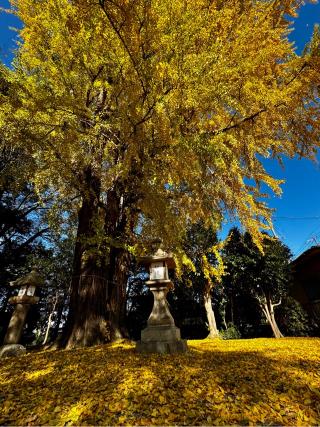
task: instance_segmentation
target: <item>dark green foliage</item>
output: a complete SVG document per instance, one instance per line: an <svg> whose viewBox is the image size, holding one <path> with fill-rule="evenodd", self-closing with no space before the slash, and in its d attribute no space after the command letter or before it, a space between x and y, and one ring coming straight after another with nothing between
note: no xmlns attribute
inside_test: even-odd
<svg viewBox="0 0 320 427"><path fill-rule="evenodd" d="M153 296L151 292L144 282L145 282L147 276L145 272L140 274L138 273L133 274L129 279L127 290L126 317L127 329L130 337L135 340L139 340L141 336L141 330L146 327L148 318L152 310L153 302Z"/></svg>
<svg viewBox="0 0 320 427"><path fill-rule="evenodd" d="M226 313L228 313L227 321L230 321L237 325L243 336L263 336L268 335L265 325L265 320L262 309L267 306L269 310L283 298L288 292L291 281L290 264L290 250L283 244L279 240L266 236L263 243L264 253L260 252L253 242L248 232L243 234L237 229L231 229L229 239L224 249L223 256L227 274L223 279L223 287L227 302Z"/></svg>
<svg viewBox="0 0 320 427"><path fill-rule="evenodd" d="M22 339L23 343L30 343L36 339L36 335L41 338L46 328L48 318L57 289L59 294L60 300L57 306L56 320L53 316L53 330L52 337L57 334L56 321L63 320L63 313L66 309L68 289L72 264L73 242L72 233L73 223L68 228L63 224L68 216L67 211L62 211L56 221L56 230L50 230L48 223L48 216L53 205L54 194L43 193L41 202L32 184L33 159L20 149L13 148L3 142L0 134L0 344L1 344L14 307L7 302L11 296L16 294L17 290L9 286L9 282L29 272L35 263L46 280L46 286L38 290L36 295L40 297L40 302L29 310L26 325ZM0 77L0 92L3 84Z"/></svg>
<svg viewBox="0 0 320 427"><path fill-rule="evenodd" d="M224 250L224 261L226 265L227 275L224 281L226 292L236 293L240 290L256 299L270 297L276 302L285 292L288 287L291 280L290 271L290 260L291 254L289 248L276 239L266 236L263 243L264 251L264 255L260 252L253 242L249 233L242 234L236 229L232 229L229 235L229 241Z"/></svg>
<svg viewBox="0 0 320 427"><path fill-rule="evenodd" d="M8 187L5 188L0 186L0 323L1 325L0 338L1 343L12 312L12 307L8 302L9 298L17 291L9 286L9 282L25 274L30 271L33 260L39 256L46 256L46 250L43 244L43 238L44 234L48 229L41 219L40 206L34 193L31 186L25 185L18 191L15 187L12 191L7 180ZM34 318L32 309L28 315L28 319Z"/></svg>
<svg viewBox="0 0 320 427"><path fill-rule="evenodd" d="M283 301L278 311L279 323L286 336L308 336L312 332L312 328L307 313L297 301L293 298L289 296L286 296Z"/></svg>
<svg viewBox="0 0 320 427"><path fill-rule="evenodd" d="M178 280L174 280L174 288L168 295L167 299L170 307L170 311L174 318L176 325L180 328L182 337L190 339L204 338L208 335L208 331L206 319L206 315L202 301L201 287L198 282L195 281L191 283Z"/></svg>
<svg viewBox="0 0 320 427"><path fill-rule="evenodd" d="M223 330L219 331L220 337L225 340L238 339L242 338L241 337L241 335L238 329L234 324L230 323L229 323L226 330Z"/></svg>

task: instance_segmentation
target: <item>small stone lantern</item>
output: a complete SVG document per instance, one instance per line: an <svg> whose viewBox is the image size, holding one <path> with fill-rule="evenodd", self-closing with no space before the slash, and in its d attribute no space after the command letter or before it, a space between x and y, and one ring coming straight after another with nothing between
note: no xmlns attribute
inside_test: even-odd
<svg viewBox="0 0 320 427"><path fill-rule="evenodd" d="M14 281L10 282L10 286L19 288L18 295L10 298L8 302L16 306L11 318L9 324L4 340L4 345L14 344L18 344L20 340L28 312L31 306L39 301L39 297L34 296L36 287L43 285L44 281L35 266L30 273L25 276Z"/></svg>
<svg viewBox="0 0 320 427"><path fill-rule="evenodd" d="M187 348L186 342L180 338L180 330L175 325L174 320L170 312L166 297L167 293L173 286L168 274L168 269L175 269L175 263L172 255L168 254L159 248L153 256L142 257L138 259L139 263L149 268L150 274L150 280L146 282L154 296L154 303L152 311L147 322L148 327L141 331L141 341L137 341L136 350L141 353L178 353L185 352Z"/></svg>

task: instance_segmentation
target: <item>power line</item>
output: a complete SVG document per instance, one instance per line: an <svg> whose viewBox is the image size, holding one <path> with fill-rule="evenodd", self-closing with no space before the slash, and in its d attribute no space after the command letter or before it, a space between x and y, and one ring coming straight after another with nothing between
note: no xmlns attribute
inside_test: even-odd
<svg viewBox="0 0 320 427"><path fill-rule="evenodd" d="M288 220L320 220L320 216L310 216L298 217L280 216L276 216L272 218L275 220L283 220L281 219Z"/></svg>
<svg viewBox="0 0 320 427"><path fill-rule="evenodd" d="M295 251L294 256L295 257L299 256L303 251L310 247L313 243L317 245L319 241L320 232L319 223L317 223L317 226L313 229L311 233L308 233L307 237L303 242L297 251ZM316 221L320 220L320 216L319 215L315 215L313 216L277 216L273 217L274 223L277 223L277 220L291 221L300 220L306 221L309 220L316 220ZM280 237L281 237L284 242L287 239L284 239L284 235L281 232ZM279 230L279 228L277 225L277 229Z"/></svg>
<svg viewBox="0 0 320 427"><path fill-rule="evenodd" d="M310 247L310 243L316 239L320 232L320 228L317 226L312 232L307 235L307 237L299 248L296 253L296 256L300 255L303 251L309 247Z"/></svg>

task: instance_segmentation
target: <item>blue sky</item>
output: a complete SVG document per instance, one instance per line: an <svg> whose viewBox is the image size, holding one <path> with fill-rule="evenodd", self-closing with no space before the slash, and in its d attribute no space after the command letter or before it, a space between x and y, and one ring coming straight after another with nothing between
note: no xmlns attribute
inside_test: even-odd
<svg viewBox="0 0 320 427"><path fill-rule="evenodd" d="M290 159L284 159L284 169L274 161L269 160L264 162L267 170L274 176L287 182L282 186L283 193L281 198L272 196L269 201L269 206L276 209L274 216L275 231L284 243L288 244L295 257L314 244L320 244L320 165L306 160ZM300 11L299 16L293 24L294 29L289 38L296 43L297 50L299 53L309 39L312 33L314 24L320 22L320 4L307 4ZM7 66L11 63L17 35L10 27L20 27L21 25L14 16L0 12L0 58ZM0 6L8 7L8 0L0 0ZM225 235L231 224L225 224L222 235Z"/></svg>
<svg viewBox="0 0 320 427"><path fill-rule="evenodd" d="M309 161L310 160L285 159L283 170L275 161L264 162L268 170L274 176L281 179L285 179L286 183L282 186L283 194L281 198L271 197L269 205L271 207L276 208L274 226L278 235L290 248L295 256L298 255L309 247L320 243L320 165ZM309 4L301 9L299 16L294 23L294 30L290 37L296 44L299 53L307 41L309 40L312 33L314 24L320 22L320 4L313 5Z"/></svg>

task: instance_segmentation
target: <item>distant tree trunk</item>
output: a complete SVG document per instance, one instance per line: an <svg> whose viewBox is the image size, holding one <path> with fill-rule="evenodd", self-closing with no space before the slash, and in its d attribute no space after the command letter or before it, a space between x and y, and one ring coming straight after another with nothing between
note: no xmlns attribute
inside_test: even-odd
<svg viewBox="0 0 320 427"><path fill-rule="evenodd" d="M226 315L226 304L224 304L222 309L221 312L222 322L226 330L228 327L227 328Z"/></svg>
<svg viewBox="0 0 320 427"><path fill-rule="evenodd" d="M276 338L280 338L284 337L280 330L275 319L274 311L274 307L279 305L281 304L281 300L276 304L272 304L271 299L267 298L263 301L259 300L259 303L262 310L266 318L272 329L274 337Z"/></svg>
<svg viewBox="0 0 320 427"><path fill-rule="evenodd" d="M60 303L58 304L56 320L55 325L52 329L51 334L52 340L53 342L57 340L59 332L59 327L61 322L63 311L65 304L65 296L64 294L61 298Z"/></svg>
<svg viewBox="0 0 320 427"><path fill-rule="evenodd" d="M230 311L231 319L231 323L234 324L234 296L232 291L230 299Z"/></svg>
<svg viewBox="0 0 320 427"><path fill-rule="evenodd" d="M43 341L43 345L45 345L47 342L49 335L52 319L53 316L58 302L59 297L57 292L55 296L54 302L52 308L52 309L49 316L48 321L45 337Z"/></svg>
<svg viewBox="0 0 320 427"><path fill-rule="evenodd" d="M208 338L217 338L219 337L219 333L217 328L215 316L212 306L211 292L211 288L208 282L207 283L204 292L204 304L206 312L208 322L209 332Z"/></svg>

